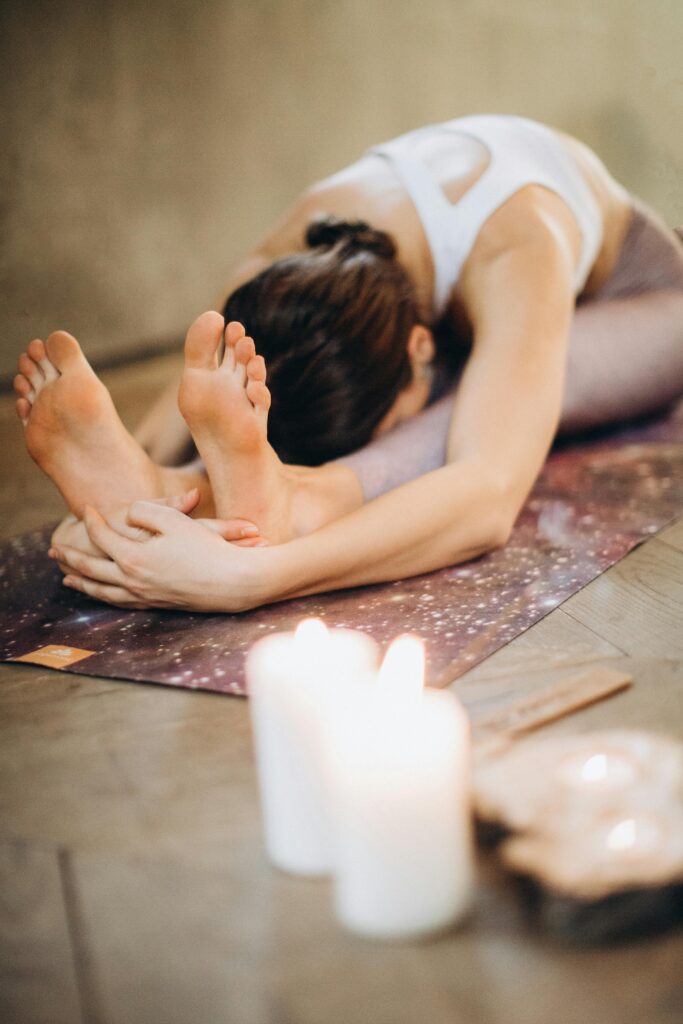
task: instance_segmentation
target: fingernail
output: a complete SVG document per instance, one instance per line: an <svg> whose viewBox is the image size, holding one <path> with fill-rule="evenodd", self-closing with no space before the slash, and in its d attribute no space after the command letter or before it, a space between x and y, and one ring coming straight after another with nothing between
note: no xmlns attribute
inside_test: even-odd
<svg viewBox="0 0 683 1024"><path fill-rule="evenodd" d="M73 578L69 576L65 576L62 581L63 586L71 587L73 584Z"/></svg>
<svg viewBox="0 0 683 1024"><path fill-rule="evenodd" d="M56 549L51 547L48 551L48 556L52 559L54 559L58 557L58 555Z"/></svg>
<svg viewBox="0 0 683 1024"><path fill-rule="evenodd" d="M266 540L262 540L253 546L259 547L268 546L269 546L269 542Z"/></svg>
<svg viewBox="0 0 683 1024"><path fill-rule="evenodd" d="M241 528L241 536L244 537L257 536L259 533L259 529L256 525L252 525Z"/></svg>

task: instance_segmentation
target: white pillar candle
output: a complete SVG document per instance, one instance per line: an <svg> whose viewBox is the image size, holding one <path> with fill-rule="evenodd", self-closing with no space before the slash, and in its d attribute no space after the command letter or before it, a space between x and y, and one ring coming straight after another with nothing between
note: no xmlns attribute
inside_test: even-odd
<svg viewBox="0 0 683 1024"><path fill-rule="evenodd" d="M272 862L282 870L301 875L320 876L332 871L329 804L324 773L323 742L328 720L359 699L375 676L378 657L377 646L369 636L360 632L340 629L328 630L320 619L303 621L295 633L279 633L263 638L254 645L247 656L246 671L249 692L267 852Z"/></svg>
<svg viewBox="0 0 683 1024"><path fill-rule="evenodd" d="M402 636L389 648L375 691L366 706L362 720L334 729L330 756L334 755L335 877L335 902L338 919L349 929L369 937L398 939L428 933L451 925L468 910L471 901L473 864L470 794L470 757L469 724L463 708L450 693L424 690L424 649L419 639Z"/></svg>

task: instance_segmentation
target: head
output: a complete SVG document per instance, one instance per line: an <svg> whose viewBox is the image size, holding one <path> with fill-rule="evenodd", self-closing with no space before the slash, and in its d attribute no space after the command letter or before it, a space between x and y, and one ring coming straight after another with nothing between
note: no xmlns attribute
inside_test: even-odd
<svg viewBox="0 0 683 1024"><path fill-rule="evenodd" d="M256 342L257 350L266 358L272 402L269 424L269 440L284 461L309 465L317 465L361 447L376 434L413 414L425 404L429 391L429 368L435 353L431 332L420 315L414 286L396 257L396 246L389 235L362 222L348 222L327 218L312 223L306 232L306 251L279 259L230 295L223 310L226 321L239 320Z"/></svg>

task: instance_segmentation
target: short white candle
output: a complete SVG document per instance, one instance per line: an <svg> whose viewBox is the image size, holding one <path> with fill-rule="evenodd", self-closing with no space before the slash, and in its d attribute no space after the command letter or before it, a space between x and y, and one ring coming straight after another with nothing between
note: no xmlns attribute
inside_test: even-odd
<svg viewBox="0 0 683 1024"><path fill-rule="evenodd" d="M389 649L373 696L369 701L362 721L337 729L332 741L335 827L335 902L338 919L348 928L367 937L397 939L429 933L452 924L467 911L471 902L473 864L470 795L470 758L469 725L464 709L450 693L424 690L424 649L419 639L402 636Z"/></svg>
<svg viewBox="0 0 683 1024"><path fill-rule="evenodd" d="M328 794L324 774L323 742L328 720L359 698L374 678L378 659L377 646L369 636L360 632L340 629L328 630L321 620L304 620L295 633L279 633L263 638L252 647L247 657L246 667L267 852L272 862L281 869L295 874L317 876L329 873L332 867Z"/></svg>

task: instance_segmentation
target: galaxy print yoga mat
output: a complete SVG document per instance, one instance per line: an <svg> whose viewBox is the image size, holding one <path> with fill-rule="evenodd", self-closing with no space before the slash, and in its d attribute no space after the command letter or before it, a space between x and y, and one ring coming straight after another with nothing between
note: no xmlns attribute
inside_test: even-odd
<svg viewBox="0 0 683 1024"><path fill-rule="evenodd" d="M291 628L304 616L321 616L329 625L364 629L384 646L400 632L415 631L427 641L429 683L440 686L452 681L536 622L683 511L683 406L668 418L553 451L506 547L470 563L404 581L296 600L240 615L195 615L167 612L123 611L96 603L61 586L59 572L46 555L50 529L21 536L0 546L0 660L23 660L79 674L144 681L244 696L244 657L252 642L271 632Z"/></svg>

